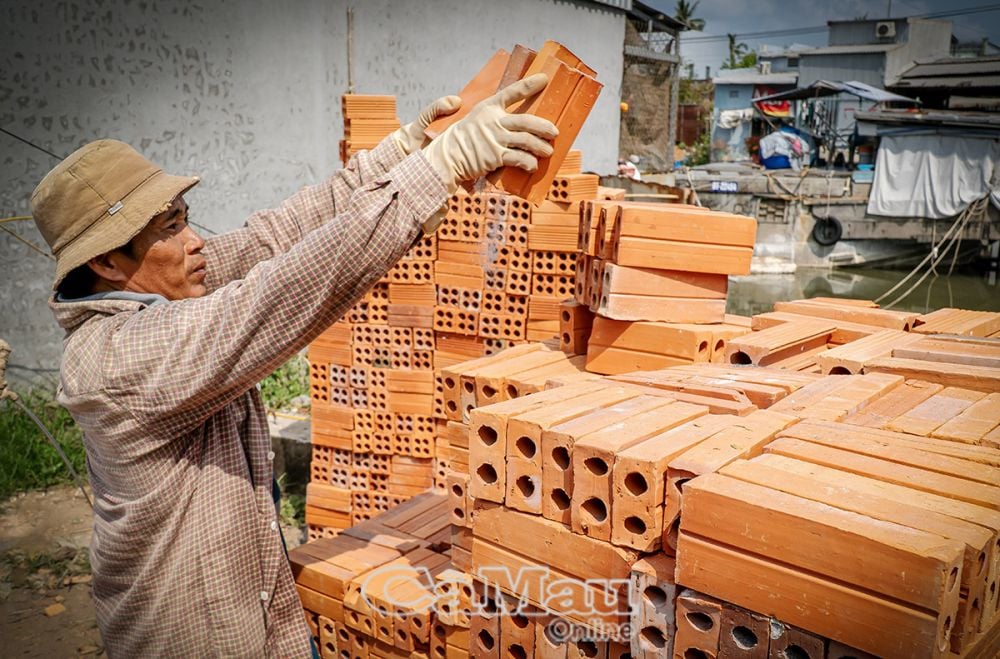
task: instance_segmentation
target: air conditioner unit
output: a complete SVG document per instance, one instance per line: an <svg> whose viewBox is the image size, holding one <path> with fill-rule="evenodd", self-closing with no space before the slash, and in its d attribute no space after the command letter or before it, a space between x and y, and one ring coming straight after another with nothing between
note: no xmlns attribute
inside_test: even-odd
<svg viewBox="0 0 1000 659"><path fill-rule="evenodd" d="M894 21L880 21L875 24L875 33L877 38L892 38L896 36L896 25Z"/></svg>

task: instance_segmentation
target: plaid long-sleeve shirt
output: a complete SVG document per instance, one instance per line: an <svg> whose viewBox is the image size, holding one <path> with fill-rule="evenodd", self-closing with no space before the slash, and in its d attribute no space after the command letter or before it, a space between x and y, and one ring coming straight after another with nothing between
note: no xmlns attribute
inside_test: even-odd
<svg viewBox="0 0 1000 659"><path fill-rule="evenodd" d="M206 241L208 296L154 304L134 299L51 300L51 307L66 332L59 399L83 429L90 480L96 499L91 555L97 620L110 657L310 656L308 631L283 548L271 493L273 456L264 407L254 385L331 325L402 256L419 234L421 223L442 205L448 193L421 153L404 158L390 138L370 152L361 152L341 171L322 184L303 189L275 210L257 212L238 230Z"/></svg>

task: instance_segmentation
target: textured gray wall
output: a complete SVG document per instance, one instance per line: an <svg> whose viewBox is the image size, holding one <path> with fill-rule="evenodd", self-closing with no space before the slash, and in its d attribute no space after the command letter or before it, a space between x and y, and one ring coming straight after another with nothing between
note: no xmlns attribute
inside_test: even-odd
<svg viewBox="0 0 1000 659"><path fill-rule="evenodd" d="M394 0L208 1L196 3L78 0L59 2L6 0L0 9L0 126L62 155L91 140L112 136L130 143L169 172L199 174L204 181L187 195L194 221L218 231L236 228L251 211L276 204L300 187L320 180L339 166L337 144L343 132L339 98L347 88L346 8L354 6L354 73L356 93L395 93L401 120L408 121L432 98L459 90L497 48L520 43L537 48L547 38L562 41L595 69L606 87L578 142L586 168L605 174L616 169L624 18L622 12L576 0ZM58 366L61 335L45 304L53 271L52 263L0 231L0 334L14 346L14 364L48 370ZM0 217L27 214L30 193L55 160L0 133ZM45 244L29 221L2 225L41 247ZM28 372L14 368L14 377Z"/></svg>

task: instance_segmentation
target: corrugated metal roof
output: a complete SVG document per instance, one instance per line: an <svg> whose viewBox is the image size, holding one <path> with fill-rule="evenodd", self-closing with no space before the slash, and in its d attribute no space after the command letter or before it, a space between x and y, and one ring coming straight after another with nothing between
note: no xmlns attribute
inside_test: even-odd
<svg viewBox="0 0 1000 659"><path fill-rule="evenodd" d="M803 58L820 55L856 54L867 53L883 53L900 47L900 44L862 44L860 45L850 45L819 47L807 51L803 51L800 56Z"/></svg>
<svg viewBox="0 0 1000 659"><path fill-rule="evenodd" d="M991 131L1000 130L1000 114L989 112L967 112L952 110L925 110L917 112L884 110L869 112L856 111L855 116L859 123L899 125L950 126L987 129Z"/></svg>
<svg viewBox="0 0 1000 659"><path fill-rule="evenodd" d="M756 102L768 100L806 100L845 93L876 102L901 102L918 103L918 101L877 88L858 81L849 81L845 82L835 81L818 80L809 85L810 86L753 99Z"/></svg>
<svg viewBox="0 0 1000 659"><path fill-rule="evenodd" d="M893 87L924 88L971 88L1000 87L1000 55L970 58L949 58L928 62L919 62L903 73Z"/></svg>
<svg viewBox="0 0 1000 659"><path fill-rule="evenodd" d="M766 85L795 85L798 79L798 73L794 71L764 74L759 72L756 68L749 68L744 71L740 69L728 70L712 79L714 84L743 84Z"/></svg>
<svg viewBox="0 0 1000 659"><path fill-rule="evenodd" d="M994 73L1000 69L1000 55L994 56L962 58L948 58L925 62L918 62L904 73L902 77L918 77L928 75L938 76L943 75L964 75L980 73Z"/></svg>
<svg viewBox="0 0 1000 659"><path fill-rule="evenodd" d="M632 8L632 0L589 0L594 3L609 6L626 11L630 11Z"/></svg>

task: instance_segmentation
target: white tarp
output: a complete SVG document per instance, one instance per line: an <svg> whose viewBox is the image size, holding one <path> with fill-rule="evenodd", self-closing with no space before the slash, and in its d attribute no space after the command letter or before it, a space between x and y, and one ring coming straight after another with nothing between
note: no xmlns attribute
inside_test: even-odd
<svg viewBox="0 0 1000 659"><path fill-rule="evenodd" d="M991 194L995 204L1000 200L1000 140L949 135L920 134L883 136L878 150L874 180L867 209L868 214L896 217L915 217L938 219L952 217L960 213L974 201Z"/></svg>

